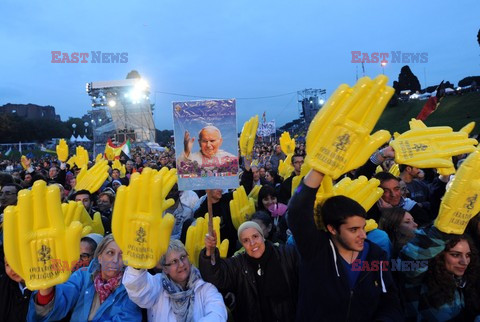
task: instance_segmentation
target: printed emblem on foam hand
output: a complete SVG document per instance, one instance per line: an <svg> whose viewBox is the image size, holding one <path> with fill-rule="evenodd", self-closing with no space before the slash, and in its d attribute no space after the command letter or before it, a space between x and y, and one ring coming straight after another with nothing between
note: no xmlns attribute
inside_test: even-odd
<svg viewBox="0 0 480 322"><path fill-rule="evenodd" d="M66 162L68 158L69 153L69 149L65 139L61 139L57 145L56 148L57 156L58 160L62 162Z"/></svg>
<svg viewBox="0 0 480 322"><path fill-rule="evenodd" d="M397 133L394 140L389 144L395 149L395 162L399 164L405 164L419 168L451 168L444 173L450 172L453 165L451 157L467 153L473 152L478 142L477 140L468 138L468 134L475 126L470 123L458 132L454 132L452 128L447 126L427 127L422 121L413 119L409 123L411 129L399 135Z"/></svg>
<svg viewBox="0 0 480 322"><path fill-rule="evenodd" d="M207 213L203 218L201 217L197 218L195 225L190 226L187 231L185 247L190 259L194 266L198 267L198 261L201 250L204 248L204 240L205 236L208 232L209 213ZM229 246L229 239L224 239L220 244L220 217L216 216L217 217L213 217L213 227L217 237L217 243L216 247L219 248L220 257L224 259L227 255Z"/></svg>
<svg viewBox="0 0 480 322"><path fill-rule="evenodd" d="M242 223L246 221L247 216L252 215L255 211L255 202L253 198L248 198L245 191L244 187L240 185L233 193L233 198L229 203L232 222L236 230Z"/></svg>
<svg viewBox="0 0 480 322"><path fill-rule="evenodd" d="M132 174L129 186L122 186L118 188L112 220L112 230L116 241L123 252L123 260L131 267L149 269L155 267L161 256L167 250L175 219L170 213L162 217L163 212L174 204L174 199L165 199L177 180L176 169L169 170L165 167L158 171L145 167L141 174L137 173Z"/></svg>
<svg viewBox="0 0 480 322"><path fill-rule="evenodd" d="M294 154L295 150L295 139L291 138L289 132L285 132L287 131L283 132L279 139L282 152L286 154L286 155L290 154Z"/></svg>
<svg viewBox="0 0 480 322"><path fill-rule="evenodd" d="M240 137L240 148L241 156L251 159L252 151L256 136L258 125L258 115L251 118L246 122L244 124Z"/></svg>
<svg viewBox="0 0 480 322"><path fill-rule="evenodd" d="M480 210L480 151L476 150L469 155L459 168L449 188L442 199L440 207L439 214L434 223L436 228L445 233L462 235L470 219L476 215Z"/></svg>
<svg viewBox="0 0 480 322"><path fill-rule="evenodd" d="M59 270L58 263L71 263L77 261L79 257L80 241L83 226L77 221L71 221L69 225L65 226L60 199L60 192L58 186L52 185L47 187L45 181L35 181L32 190L23 189L19 192L17 206L10 206L5 209L4 217L4 249L7 260L14 271L24 279L27 287L31 290L44 289L67 281L72 270L64 268Z"/></svg>
<svg viewBox="0 0 480 322"><path fill-rule="evenodd" d="M108 172L109 168L107 160L102 160L97 163L87 170L87 166L82 168L77 176L77 182L75 188L76 191L83 190L87 190L91 193L95 193L102 185L108 177Z"/></svg>
<svg viewBox="0 0 480 322"><path fill-rule="evenodd" d="M394 89L386 85L389 78L381 75L372 80L366 76L362 78L351 88L345 84L341 84L316 115L309 127L306 139L306 162L314 169L335 179L341 175L353 169L360 167L379 147L390 139L389 131L382 130L370 135L372 130L394 92Z"/></svg>

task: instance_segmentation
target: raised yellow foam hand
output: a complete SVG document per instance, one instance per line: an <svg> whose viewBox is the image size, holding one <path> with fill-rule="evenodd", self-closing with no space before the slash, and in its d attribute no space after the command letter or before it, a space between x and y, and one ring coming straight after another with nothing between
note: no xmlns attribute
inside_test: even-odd
<svg viewBox="0 0 480 322"><path fill-rule="evenodd" d="M56 147L57 157L59 161L64 162L68 159L69 151L68 145L64 139L61 139L57 145Z"/></svg>
<svg viewBox="0 0 480 322"><path fill-rule="evenodd" d="M89 191L91 193L95 193L102 185L108 177L108 172L109 168L107 160L102 160L94 165L89 169L87 171L87 167L82 168L77 176L77 180L75 190L79 191L84 189Z"/></svg>
<svg viewBox="0 0 480 322"><path fill-rule="evenodd" d="M254 185L252 189L248 195L249 200L250 198L254 200L255 206L259 205L258 204L258 195L260 190L262 186L260 185Z"/></svg>
<svg viewBox="0 0 480 322"><path fill-rule="evenodd" d="M83 168L87 168L89 159L88 152L89 151L85 150L82 146L77 146L76 150L75 163L76 164L78 168L83 169Z"/></svg>
<svg viewBox="0 0 480 322"><path fill-rule="evenodd" d="M447 176L455 173L456 171L455 167L453 166L446 168L437 168L437 172L441 175ZM466 132L464 133L470 134L472 130L473 130L475 126L475 122L470 122L461 129L460 128L460 132Z"/></svg>
<svg viewBox="0 0 480 322"><path fill-rule="evenodd" d="M126 171L125 164L121 164L121 162L117 159L113 162L112 167L112 169L116 169L120 171L120 176L121 178L125 177Z"/></svg>
<svg viewBox="0 0 480 322"><path fill-rule="evenodd" d="M378 225L374 219L367 219L366 221L365 232L367 233L373 230L378 228Z"/></svg>
<svg viewBox="0 0 480 322"><path fill-rule="evenodd" d="M64 219L64 223L67 228L72 222L76 221L82 223L82 231L81 236L83 237L87 235L92 232L92 227L82 222L82 212L86 210L81 202L69 201L69 203L62 203L61 208L62 206L62 211Z"/></svg>
<svg viewBox="0 0 480 322"><path fill-rule="evenodd" d="M281 147L281 149L286 155L291 154L293 155L295 151L295 139L291 138L289 132L285 132L287 131L283 132L279 139Z"/></svg>
<svg viewBox="0 0 480 322"><path fill-rule="evenodd" d="M281 160L279 161L278 172L279 174L284 180L291 176L291 175L294 170L294 168L291 161L293 154L288 154L283 162L283 160Z"/></svg>
<svg viewBox="0 0 480 322"><path fill-rule="evenodd" d="M458 170L454 178L450 187L445 194L441 203L439 213L434 223L436 228L445 233L462 235L470 219L476 215L480 210L480 151L476 150L467 157Z"/></svg>
<svg viewBox="0 0 480 322"><path fill-rule="evenodd" d="M70 166L70 170L71 169L73 168L75 164L76 156L74 155L72 156L68 159L66 163Z"/></svg>
<svg viewBox="0 0 480 322"><path fill-rule="evenodd" d="M115 156L113 148L108 144L106 144L105 148L105 152L104 152L106 160L113 161L115 158Z"/></svg>
<svg viewBox="0 0 480 322"><path fill-rule="evenodd" d="M97 163L103 160L104 160L103 154L101 153L97 154L97 155L95 159L95 163Z"/></svg>
<svg viewBox="0 0 480 322"><path fill-rule="evenodd" d="M450 157L465 153L469 153L475 150L475 145L478 144L477 140L468 138L468 133L462 131L454 132L451 127L446 126L432 127L426 127L421 120L412 119L410 122L411 129L396 137L390 144L395 149L395 162L399 164L405 164L419 168L450 168L454 166Z"/></svg>
<svg viewBox="0 0 480 322"><path fill-rule="evenodd" d="M208 213L203 217L197 218L195 225L190 226L187 231L185 247L193 264L198 267L198 261L201 250L204 248L204 243L203 239L208 232L208 225L209 217ZM216 216L217 217L213 217L213 225L217 238L217 249L219 247L220 257L224 258L227 256L229 244L229 239L224 239L220 244L220 217Z"/></svg>
<svg viewBox="0 0 480 322"><path fill-rule="evenodd" d="M244 124L240 137L240 148L241 156L248 158L246 159L251 159L252 155L253 146L255 141L258 124L258 115L251 118L246 122Z"/></svg>
<svg viewBox="0 0 480 322"><path fill-rule="evenodd" d="M231 215L232 222L236 229L244 222L247 220L246 216L252 215L255 211L255 203L253 199L249 199L246 194L244 187L240 185L233 193L233 198L229 203Z"/></svg>
<svg viewBox="0 0 480 322"><path fill-rule="evenodd" d="M311 169L310 165L306 163L305 163L301 166L301 170L300 175L296 176L295 175L292 179L292 183L291 194L293 196L294 193L296 189L300 183L302 179Z"/></svg>
<svg viewBox="0 0 480 322"><path fill-rule="evenodd" d="M79 254L82 225L77 221L72 221L67 228L64 223L60 199L59 186L53 185L47 187L45 181L35 181L32 190L23 190L19 192L17 206L10 206L6 208L4 222L4 248L6 257L13 270L24 279L27 287L31 290L45 289L64 282L69 278L71 270L68 264L78 260ZM61 269L56 265L60 263L68 263Z"/></svg>
<svg viewBox="0 0 480 322"><path fill-rule="evenodd" d="M129 186L122 186L118 188L112 220L112 230L116 241L123 252L123 259L126 264L133 267L148 269L154 267L168 248L169 242L175 219L170 213L162 217L163 212L174 204L174 199L164 200L177 180L176 169L169 170L165 167L158 171L147 168L143 169L142 174L134 173L131 177Z"/></svg>
<svg viewBox="0 0 480 322"><path fill-rule="evenodd" d="M361 176L354 180L347 177L338 182L333 188L334 195L343 195L348 197L356 201L367 211L380 199L383 194L383 189L379 188L380 182L378 179L372 178L369 181L365 176Z"/></svg>
<svg viewBox="0 0 480 322"><path fill-rule="evenodd" d="M31 164L31 160L25 156L23 154L21 157L21 163L24 170L27 170L30 166Z"/></svg>
<svg viewBox="0 0 480 322"><path fill-rule="evenodd" d="M398 177L400 174L399 165L395 163L396 164L393 164L389 170L389 174L390 173L395 176Z"/></svg>
<svg viewBox="0 0 480 322"><path fill-rule="evenodd" d="M381 75L372 80L367 77L361 78L354 87L350 88L346 84L340 85L315 117L309 127L306 140L306 146L307 152L306 161L313 169L330 176L334 179L347 172L360 166L383 144L389 140L390 136L389 132L384 130L369 135L393 93L394 89L386 85L389 78Z"/></svg>

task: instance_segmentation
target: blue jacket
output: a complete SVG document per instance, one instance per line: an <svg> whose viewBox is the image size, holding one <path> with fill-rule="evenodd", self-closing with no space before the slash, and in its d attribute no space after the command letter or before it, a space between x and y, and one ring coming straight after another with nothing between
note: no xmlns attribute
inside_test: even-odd
<svg viewBox="0 0 480 322"><path fill-rule="evenodd" d="M94 298L95 290L93 280L93 275L98 266L98 262L95 258L91 263L87 270L80 269L73 273L67 282L55 286L55 292L53 308L48 315L43 318L36 314L35 305L36 291L31 297L27 321L55 321L63 318L72 310L72 314L71 321L87 321ZM92 321L142 321L142 316L140 308L130 300L123 284L121 284L99 307Z"/></svg>

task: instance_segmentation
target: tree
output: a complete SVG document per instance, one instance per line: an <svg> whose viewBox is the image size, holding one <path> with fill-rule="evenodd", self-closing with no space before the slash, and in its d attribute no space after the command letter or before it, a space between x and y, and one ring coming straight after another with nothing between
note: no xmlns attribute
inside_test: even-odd
<svg viewBox="0 0 480 322"><path fill-rule="evenodd" d="M418 79L413 73L408 65L404 65L406 66L403 66L399 75L398 82L394 81L393 87L394 87L396 94L400 94L401 91L406 90L410 90L414 93L421 90L421 87Z"/></svg>

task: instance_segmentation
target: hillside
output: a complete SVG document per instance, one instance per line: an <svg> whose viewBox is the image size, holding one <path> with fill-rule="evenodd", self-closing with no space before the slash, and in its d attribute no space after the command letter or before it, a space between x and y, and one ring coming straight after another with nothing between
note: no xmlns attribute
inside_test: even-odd
<svg viewBox="0 0 480 322"><path fill-rule="evenodd" d="M461 96L448 96L443 99L439 107L435 112L431 114L425 122L427 126L437 126L444 125L451 126L454 130L458 130L469 122L474 121L477 123L475 128L471 134L476 134L480 133L480 91L473 93L468 93ZM416 117L422 108L426 101L413 100L405 103L400 103L394 107L387 107L376 125L375 130L382 129L388 129L392 134L396 131L401 133L409 129L408 124L409 120Z"/></svg>

